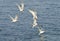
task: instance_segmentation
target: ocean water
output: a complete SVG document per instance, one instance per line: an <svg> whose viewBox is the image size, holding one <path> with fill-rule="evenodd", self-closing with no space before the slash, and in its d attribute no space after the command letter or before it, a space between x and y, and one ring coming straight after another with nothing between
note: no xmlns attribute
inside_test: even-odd
<svg viewBox="0 0 60 41"><path fill-rule="evenodd" d="M16 3L20 4L21 2L21 0L0 0L0 41L60 41L60 0L23 0L24 4L25 4L24 11L25 12L20 12L17 6L16 7ZM38 31L37 26L36 28L32 28L32 24L33 20L32 16L28 11L28 9L33 9L37 11L37 14L38 18L37 23L40 25L42 25L42 27L45 31L45 33L41 35L38 35L39 32ZM14 23L11 22L9 15L13 16L14 18L17 13L19 16L18 22Z"/></svg>

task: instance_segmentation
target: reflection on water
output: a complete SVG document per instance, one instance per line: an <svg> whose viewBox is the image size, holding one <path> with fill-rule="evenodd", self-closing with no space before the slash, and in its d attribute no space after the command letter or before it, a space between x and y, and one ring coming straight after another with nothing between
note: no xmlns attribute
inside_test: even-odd
<svg viewBox="0 0 60 41"><path fill-rule="evenodd" d="M42 33L40 36L40 41L44 41L44 35Z"/></svg>

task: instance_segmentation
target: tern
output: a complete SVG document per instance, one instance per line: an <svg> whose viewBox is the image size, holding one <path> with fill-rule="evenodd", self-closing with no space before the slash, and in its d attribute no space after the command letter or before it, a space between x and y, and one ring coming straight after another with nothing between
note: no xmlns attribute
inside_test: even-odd
<svg viewBox="0 0 60 41"><path fill-rule="evenodd" d="M38 20L34 19L33 24L33 29L36 25L37 27L37 21Z"/></svg>
<svg viewBox="0 0 60 41"><path fill-rule="evenodd" d="M18 15L14 16L16 17L14 19L13 17L9 15L12 21L13 22L17 22L18 20Z"/></svg>
<svg viewBox="0 0 60 41"><path fill-rule="evenodd" d="M24 11L24 3L19 4L21 5L17 4L16 4L20 11Z"/></svg>
<svg viewBox="0 0 60 41"><path fill-rule="evenodd" d="M37 24L36 22L34 25L33 23L33 28L38 25Z"/></svg>
<svg viewBox="0 0 60 41"><path fill-rule="evenodd" d="M33 19L37 19L37 14L36 16L37 12L36 11L30 10L28 11L33 15Z"/></svg>
<svg viewBox="0 0 60 41"><path fill-rule="evenodd" d="M38 27L39 35L44 33L45 31L40 28L39 29Z"/></svg>

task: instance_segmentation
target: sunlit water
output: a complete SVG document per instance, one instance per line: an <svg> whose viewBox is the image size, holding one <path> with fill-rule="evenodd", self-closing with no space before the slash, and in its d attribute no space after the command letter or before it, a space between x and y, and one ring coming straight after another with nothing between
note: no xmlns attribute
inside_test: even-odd
<svg viewBox="0 0 60 41"><path fill-rule="evenodd" d="M0 41L60 41L60 0L24 0L25 8L24 7L24 12L20 12L16 5L16 3L20 4L21 2L21 0L0 0ZM32 16L28 11L28 9L33 9L37 11L38 12L37 17L38 15L38 20L37 21L39 25L42 25L42 27L45 31L45 33L39 36L38 33L38 29L36 28L32 28L32 24L33 20ZM8 15L12 15L14 18L17 13L19 16L19 20L18 18L19 21L15 23L12 23Z"/></svg>

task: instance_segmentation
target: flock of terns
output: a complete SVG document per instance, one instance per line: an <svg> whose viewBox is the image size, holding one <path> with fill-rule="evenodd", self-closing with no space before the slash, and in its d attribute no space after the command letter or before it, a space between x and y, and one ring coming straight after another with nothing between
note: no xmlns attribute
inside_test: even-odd
<svg viewBox="0 0 60 41"><path fill-rule="evenodd" d="M38 25L37 21L38 17L37 16L37 12L33 10L29 9L28 11L32 14L33 18L33 21L32 28L36 27L34 26L38 26L37 29L38 27L39 35L44 33L45 31L41 29ZM20 11L21 12L25 11L24 10L24 3L19 4L21 5L17 4L16 4L18 8ZM14 16L16 17L14 18L10 15L9 14L11 21L12 22L17 22L18 20L18 15Z"/></svg>

